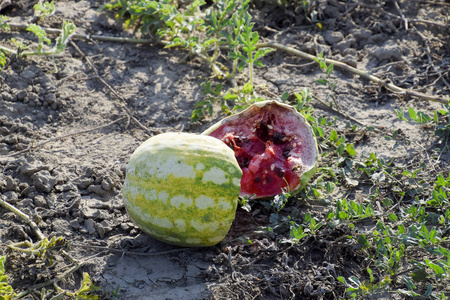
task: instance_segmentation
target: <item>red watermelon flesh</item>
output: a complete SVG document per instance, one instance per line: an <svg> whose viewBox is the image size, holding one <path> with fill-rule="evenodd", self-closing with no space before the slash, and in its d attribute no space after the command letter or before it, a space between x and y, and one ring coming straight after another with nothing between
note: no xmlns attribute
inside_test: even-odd
<svg viewBox="0 0 450 300"><path fill-rule="evenodd" d="M243 176L241 180L241 196L253 196L257 198L269 197L279 194L289 185L289 190L293 191L302 187L302 175L306 173L311 177L311 171L315 166L317 158L317 146L311 129L304 119L293 107L274 101L265 101L252 106L248 109L236 115L226 118L204 133L222 140L234 151L238 162L243 172Z"/></svg>

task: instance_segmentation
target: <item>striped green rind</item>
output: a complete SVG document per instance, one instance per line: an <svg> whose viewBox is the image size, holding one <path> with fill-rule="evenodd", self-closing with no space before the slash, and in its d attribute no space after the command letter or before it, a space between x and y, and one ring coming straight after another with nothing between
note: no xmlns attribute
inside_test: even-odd
<svg viewBox="0 0 450 300"><path fill-rule="evenodd" d="M123 187L123 197L125 206L132 221L142 230L156 239L178 246L210 246L218 243L226 236L234 219L240 187L242 172L235 158L233 151L221 141L212 137L183 133L166 133L151 138L138 147L131 157L127 167L126 177Z"/></svg>

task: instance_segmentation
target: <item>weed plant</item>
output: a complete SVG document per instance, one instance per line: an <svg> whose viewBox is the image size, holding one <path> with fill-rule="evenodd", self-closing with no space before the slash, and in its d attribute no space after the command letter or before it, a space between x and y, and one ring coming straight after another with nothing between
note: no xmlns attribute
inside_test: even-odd
<svg viewBox="0 0 450 300"><path fill-rule="evenodd" d="M254 93L254 66L263 66L261 58L274 50L270 48L257 48L256 46L259 41L259 33L253 30L254 23L248 10L250 0L225 0L215 1L209 7L204 0L195 0L185 7L178 7L170 1L139 1L114 0L102 6L101 10L118 10L116 17L125 18L125 27L138 26L143 33L154 33L167 48L178 47L188 51L188 57L195 55L201 58L210 66L213 73L218 79L225 79L231 82L232 88L224 90L224 83L213 84L210 80L202 84L204 91L205 98L197 103L192 114L192 121L202 120L206 113L212 114L214 106L218 104L225 113L246 108L249 104L262 100ZM247 72L246 83L241 86L236 86L235 81L237 74L243 71L246 66Z"/></svg>
<svg viewBox="0 0 450 300"><path fill-rule="evenodd" d="M47 36L47 34L41 26L34 24L30 24L26 30L34 34L38 41L31 46L32 47L26 45L21 41L12 38L11 42L15 47L14 49L0 45L0 71L7 64L6 53L15 54L20 58L30 56L38 55L55 57L57 55L63 52L68 42L71 35L75 32L76 26L71 22L63 21L62 32L57 38L53 47L49 48L52 42ZM42 3L38 3L33 7L36 18L46 17L54 13L55 5L51 2L46 2ZM0 30L10 30L7 17L0 15Z"/></svg>

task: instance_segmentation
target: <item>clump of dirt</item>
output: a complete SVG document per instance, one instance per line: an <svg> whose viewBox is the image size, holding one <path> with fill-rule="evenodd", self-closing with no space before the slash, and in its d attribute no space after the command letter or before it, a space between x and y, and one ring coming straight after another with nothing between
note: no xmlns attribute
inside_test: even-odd
<svg viewBox="0 0 450 300"><path fill-rule="evenodd" d="M300 299L335 299L344 295L344 288L336 277L365 272L365 262L355 245L341 243L339 237L349 234L344 226L321 232L296 244L281 242L290 233L287 226L264 231L271 224L269 209L263 205L256 205L250 213L239 208L235 223L226 239L217 246L204 249L181 249L158 242L142 234L127 216L121 197L121 189L127 160L136 147L151 135L169 131L202 132L217 115L193 126L189 119L196 103L202 99L201 83L211 75L207 67L196 60L184 64L179 62L186 53L152 44L143 45L74 39L59 57L31 57L25 60L12 55L0 75L0 198L27 214L47 238L62 236L71 242L65 256L55 256L55 263L9 250L7 245L24 241L37 242L36 231L7 209L0 207L0 255L7 255L6 272L14 288L20 291L59 276L71 265L70 257L84 265L65 280L66 288L73 290L80 286L81 272L89 272L94 283L100 286L104 298L143 299L150 296L155 299L221 299L225 298L262 299L296 298ZM446 7L422 1L398 1L406 18L411 21L408 27L391 2L370 1L360 2L311 1L323 28L310 23L301 9L290 5L279 7L269 1L260 1L252 7L257 29L266 40L275 41L316 55L322 51L328 58L337 59L405 88L436 95L449 95L450 42L448 29L442 22L448 18ZM294 93L309 87L320 100L331 96L342 114L319 102L314 102L316 116L336 116L338 125L344 127L350 117L367 126L375 126L379 131L349 136L362 154L376 152L382 157L408 158L423 154L423 148L432 145L435 140L432 132L399 120L393 111L408 102L427 113L439 108L439 104L397 95L343 70L334 70L331 79L338 82L334 94L315 83L324 73L308 61L278 51L264 58L264 67L256 70L255 85L268 87L257 91L264 97L272 98L286 92ZM133 32L123 31L122 23L111 18L111 14L96 11L105 1L92 0L88 1L61 0L56 2L56 12L50 19L38 21L44 26L60 28L64 19L77 24L77 33L133 36ZM33 15L31 2L15 1L0 7L2 14L9 16L14 23L26 23ZM306 211L323 218L326 207L306 205L299 201L289 204L283 212L287 217L295 208L299 212L295 218L300 222ZM10 33L0 32L2 43L8 44L11 37L28 43L32 37L28 32L15 30ZM415 142L398 145L398 141L385 139L386 132L399 131L405 140ZM443 154L440 167L448 170L449 154Z"/></svg>

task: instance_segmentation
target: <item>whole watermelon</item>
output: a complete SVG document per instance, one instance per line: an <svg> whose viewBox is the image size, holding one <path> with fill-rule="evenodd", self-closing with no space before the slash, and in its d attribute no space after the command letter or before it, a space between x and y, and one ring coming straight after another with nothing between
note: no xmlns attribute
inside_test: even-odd
<svg viewBox="0 0 450 300"><path fill-rule="evenodd" d="M184 133L166 133L152 137L139 146L132 155L126 169L126 176L123 188L123 198L126 210L132 221L143 231L154 238L167 243L180 246L210 246L218 243L226 236L235 217L242 173L232 150L218 139L207 136Z"/></svg>

